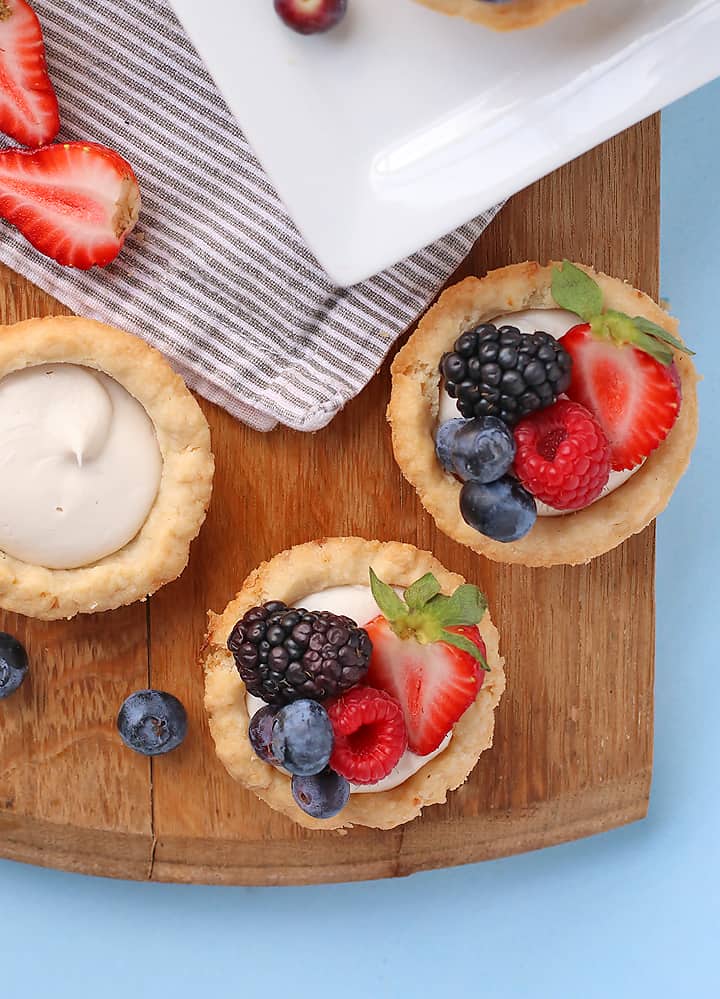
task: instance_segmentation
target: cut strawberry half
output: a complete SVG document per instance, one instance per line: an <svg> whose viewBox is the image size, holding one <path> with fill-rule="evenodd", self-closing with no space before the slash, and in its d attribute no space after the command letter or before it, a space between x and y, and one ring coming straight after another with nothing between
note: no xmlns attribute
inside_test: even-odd
<svg viewBox="0 0 720 999"><path fill-rule="evenodd" d="M57 99L47 71L45 49L40 22L29 4L23 0L0 0L0 131L25 146L39 147L53 141L58 133L60 125Z"/></svg>
<svg viewBox="0 0 720 999"><path fill-rule="evenodd" d="M486 603L478 588L468 584L459 587L451 597L441 595L439 585L433 574L427 574L406 590L402 601L393 589L380 581L371 570L371 586L376 602L383 613L364 626L374 646L366 683L390 694L401 705L408 734L408 748L420 756L436 751L447 734L475 700L484 678L486 649L476 626L484 615Z"/></svg>
<svg viewBox="0 0 720 999"><path fill-rule="evenodd" d="M609 441L612 468L616 470L633 469L642 463L666 438L678 416L681 400L677 374L672 364L666 366L644 350L627 343L598 338L589 323L573 327L560 341L572 358L572 379L566 395L590 411L600 423Z"/></svg>
<svg viewBox="0 0 720 999"><path fill-rule="evenodd" d="M140 193L132 166L117 153L98 144L77 142L48 146L36 151L6 150L0 153L0 216L17 227L37 250L61 264L85 270L95 266L105 266L117 257L129 233L136 224L140 209Z"/></svg>

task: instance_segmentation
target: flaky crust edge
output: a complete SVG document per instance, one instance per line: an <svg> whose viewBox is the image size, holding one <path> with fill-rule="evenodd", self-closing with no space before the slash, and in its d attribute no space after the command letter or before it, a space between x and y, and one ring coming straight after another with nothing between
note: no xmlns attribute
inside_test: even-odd
<svg viewBox="0 0 720 999"><path fill-rule="evenodd" d="M415 0L423 5L446 15L463 17L470 21L481 24L499 31L508 31L527 28L539 25L568 9L585 4L588 0L515 0L511 3L499 5L481 2L477 0Z"/></svg>
<svg viewBox="0 0 720 999"><path fill-rule="evenodd" d="M666 506L688 464L698 431L697 373L689 356L677 352L675 359L682 383L681 412L670 434L632 477L608 496L581 511L563 516L539 518L528 535L516 543L501 544L479 534L465 523L459 511L460 482L444 471L435 457L433 433L438 413L440 358L462 331L498 315L531 309L558 308L551 295L552 262L545 266L527 261L490 272L482 279L471 277L445 290L393 361L391 396L387 416L391 426L394 455L403 475L415 488L424 507L445 534L476 552L498 562L538 566L586 563L610 550L649 525ZM678 324L649 297L625 282L577 264L599 283L606 307L632 315L642 315L676 335Z"/></svg>
<svg viewBox="0 0 720 999"><path fill-rule="evenodd" d="M153 423L164 462L158 496L140 533L121 550L86 567L66 570L49 569L25 563L0 552L0 607L37 619L52 620L113 609L145 597L179 576L188 562L190 542L196 537L204 521L211 494L214 467L209 428L201 409L181 379L157 350L128 333L93 320L69 316L29 320L0 328L0 379L14 371L46 363L72 363L96 369L112 377L143 405Z"/></svg>
<svg viewBox="0 0 720 999"><path fill-rule="evenodd" d="M305 814L293 800L288 776L256 757L247 738L248 714L245 704L246 690L225 643L233 626L249 608L270 599L280 599L291 605L307 594L334 586L367 583L370 565L388 583L406 587L426 572L434 572L444 593L450 593L465 580L447 570L429 553L399 542L368 541L360 538L329 538L303 544L283 552L258 567L246 579L240 591L220 615L209 613L209 630L201 657L205 673L205 706L217 754L230 775L273 808L308 829L345 829L357 825L388 829L415 819L425 806L446 802L447 794L464 783L482 752L492 746L495 710L505 687L504 663L498 652L499 636L488 612L478 627L486 644L489 670L476 700L454 727L452 740L446 750L397 788L375 793L353 794L344 810L335 819L317 820Z"/></svg>

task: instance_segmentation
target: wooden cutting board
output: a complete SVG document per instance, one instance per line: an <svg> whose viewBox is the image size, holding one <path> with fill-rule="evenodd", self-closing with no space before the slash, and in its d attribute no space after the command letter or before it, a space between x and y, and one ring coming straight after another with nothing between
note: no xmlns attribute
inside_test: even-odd
<svg viewBox="0 0 720 999"><path fill-rule="evenodd" d="M202 404L213 430L218 473L209 517L183 577L147 602L114 612L51 625L4 614L0 627L18 636L29 648L33 673L19 693L0 704L0 855L32 863L110 876L163 881L282 884L386 877L527 851L606 830L645 816L651 779L654 633L654 536L652 528L588 567L539 570L497 566L441 537L394 465L384 413L389 387L387 364L363 393L325 431L309 436L281 429L265 436L249 430L209 404ZM497 714L495 742L464 787L410 825L388 832L358 829L345 833L303 831L232 782L215 757L202 707L203 678L196 663L208 608L220 610L255 564L290 545L321 536L350 534L407 541L432 551L450 568L485 587L507 659L508 688ZM654 296L658 293L659 209L659 122L652 118L514 197L480 241L458 276L528 258L576 258L623 277ZM185 702L192 723L181 750L152 762L123 748L115 731L115 716L126 694L149 685L172 691ZM59 305L10 271L0 269L0 322L63 311Z"/></svg>

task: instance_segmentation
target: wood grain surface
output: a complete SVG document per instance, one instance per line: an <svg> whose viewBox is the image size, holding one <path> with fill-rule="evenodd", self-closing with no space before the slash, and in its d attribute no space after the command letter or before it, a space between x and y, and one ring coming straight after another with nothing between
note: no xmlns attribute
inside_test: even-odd
<svg viewBox="0 0 720 999"><path fill-rule="evenodd" d="M533 570L492 564L440 536L394 465L384 414L388 394L388 365L328 429L311 436L283 430L257 435L209 404L202 404L212 427L218 469L211 512L184 575L145 604L68 623L42 624L4 614L0 626L28 644L33 674L17 695L0 704L0 855L39 864L127 878L224 883L283 884L385 877L516 853L603 831L645 816L651 779L654 630L654 536L652 528L588 567ZM507 661L508 688L497 715L495 745L447 805L428 808L421 819L393 831L310 832L297 827L234 783L215 758L202 707L202 675L196 663L208 608L220 610L255 565L283 548L320 536L347 534L403 540L433 551L446 565L486 589ZM481 239L458 276L528 258L574 257L628 280L654 296L658 291L659 209L659 122L652 118L515 196ZM191 721L187 742L175 753L151 762L124 749L115 731L115 715L126 693L149 684L176 693L187 705ZM0 322L62 311L61 307L8 270L0 270Z"/></svg>

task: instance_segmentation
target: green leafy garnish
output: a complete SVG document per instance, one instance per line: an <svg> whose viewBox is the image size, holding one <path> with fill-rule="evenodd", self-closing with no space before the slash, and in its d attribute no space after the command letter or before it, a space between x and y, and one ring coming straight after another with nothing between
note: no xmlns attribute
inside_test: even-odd
<svg viewBox="0 0 720 999"><path fill-rule="evenodd" d="M426 574L405 590L403 601L393 588L381 580L371 568L369 572L371 590L375 601L396 634L402 639L413 638L424 645L440 641L447 643L473 656L485 671L489 668L481 651L468 637L446 630L451 627L476 625L482 620L487 608L487 602L481 591L475 585L463 584L449 597L440 593L440 585L432 573Z"/></svg>
<svg viewBox="0 0 720 999"><path fill-rule="evenodd" d="M610 340L617 345L629 344L646 353L665 366L669 366L673 360L673 349L689 354L693 353L677 338L655 323L640 316L633 317L614 310L603 310L602 292L597 283L587 274L568 260L564 260L561 268L553 268L552 285L552 296L559 306L578 315L591 326L592 334L600 339Z"/></svg>

